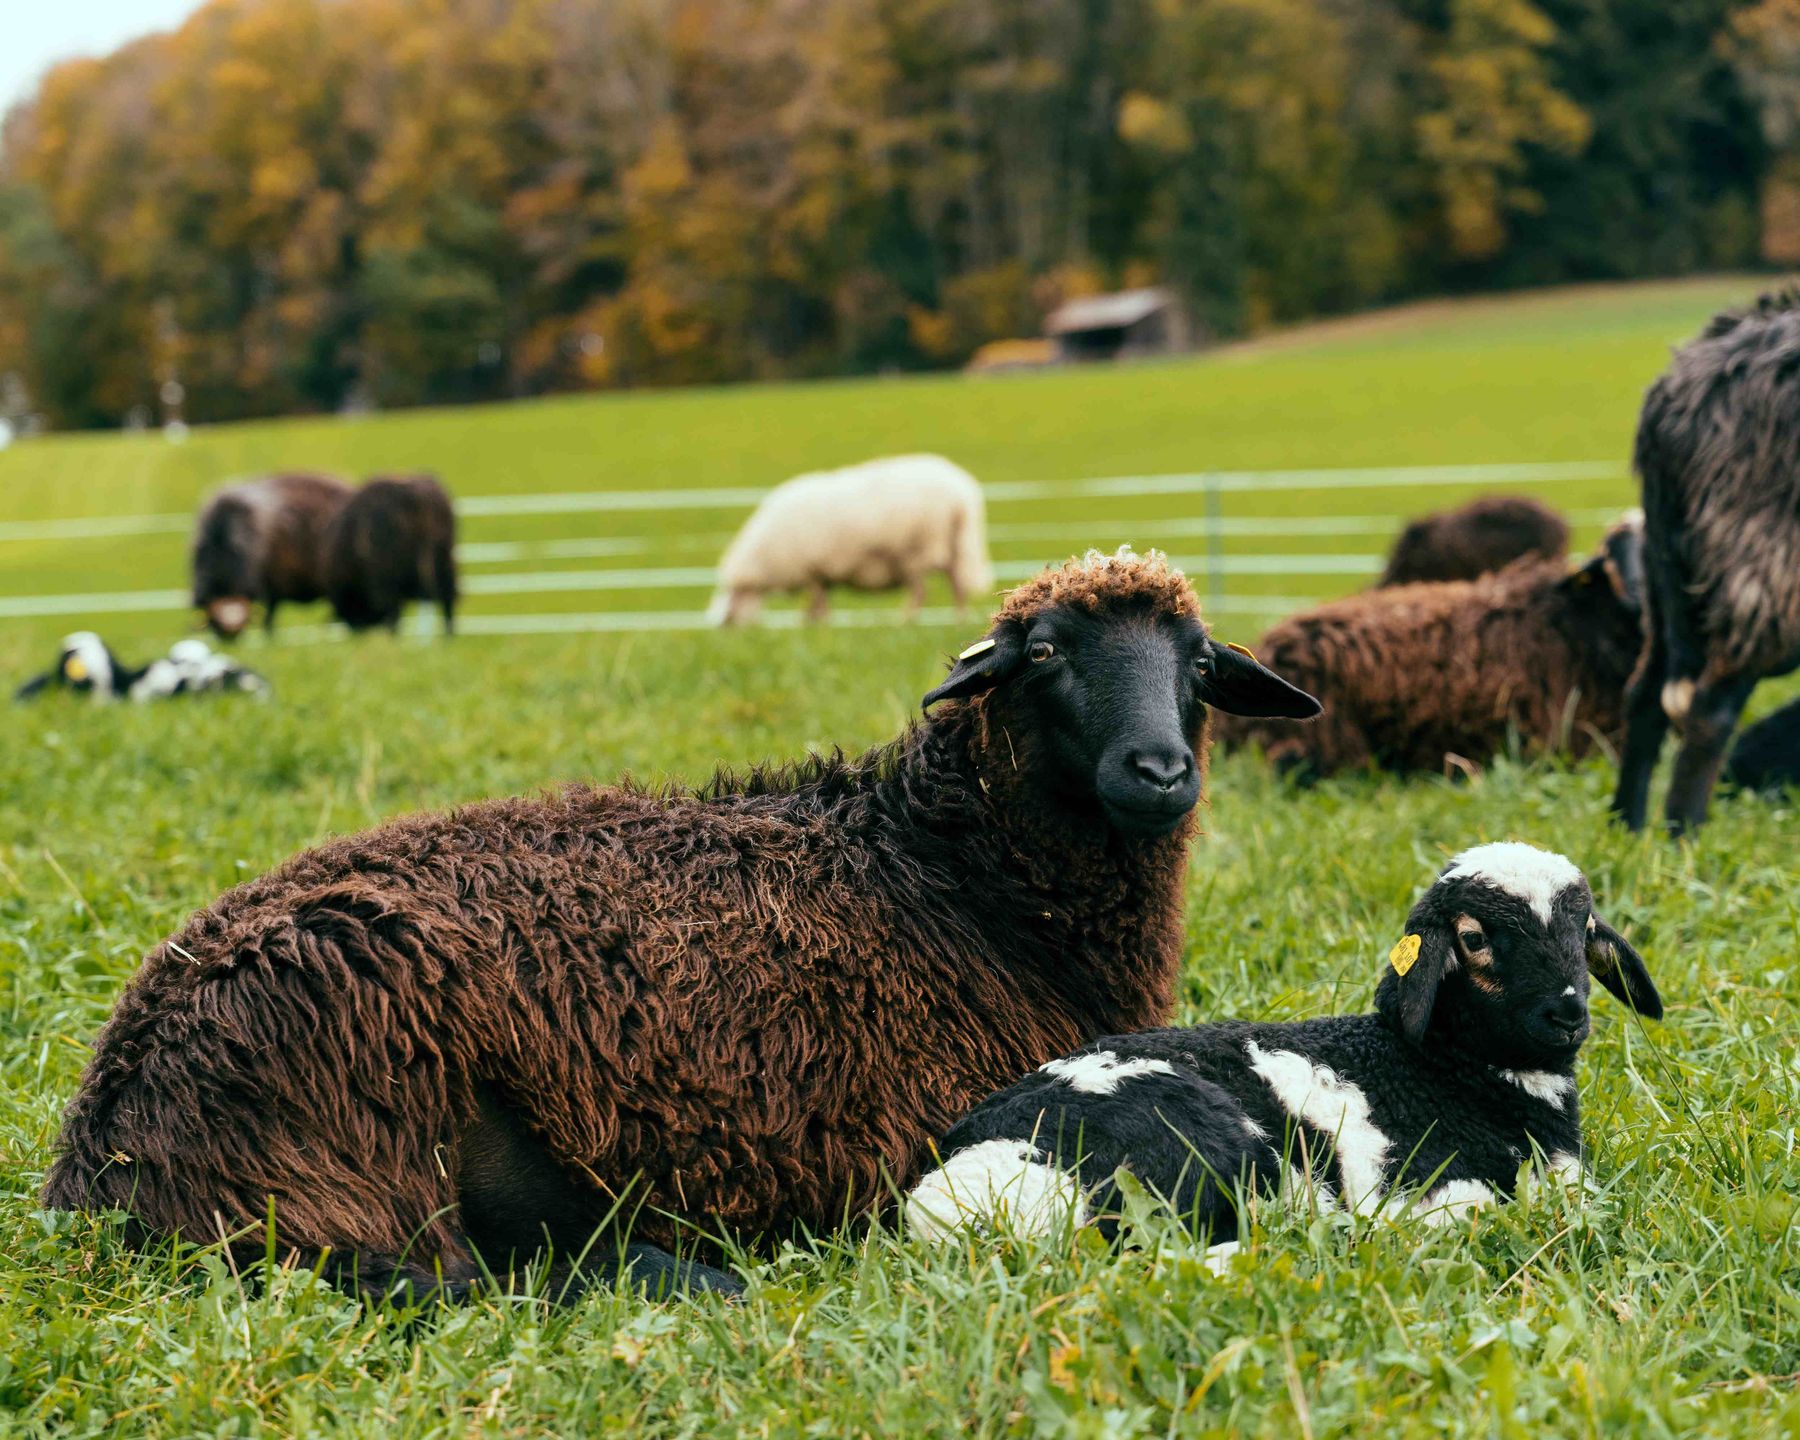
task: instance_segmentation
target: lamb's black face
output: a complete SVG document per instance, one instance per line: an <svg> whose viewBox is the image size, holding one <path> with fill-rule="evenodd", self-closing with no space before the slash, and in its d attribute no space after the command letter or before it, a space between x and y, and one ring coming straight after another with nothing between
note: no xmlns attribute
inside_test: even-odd
<svg viewBox="0 0 1800 1440"><path fill-rule="evenodd" d="M1470 1047L1497 1065L1522 1069L1566 1069L1589 1034L1587 947L1593 900L1584 879L1560 891L1552 902L1547 923L1530 903L1475 878L1455 883L1463 893L1445 895L1446 904L1460 906L1451 924L1459 970L1439 993L1438 1004Z"/></svg>
<svg viewBox="0 0 1800 1440"><path fill-rule="evenodd" d="M1070 606L1051 606L1025 622L1007 621L963 654L953 674L925 701L974 695L1003 684L1007 687L1007 714L1032 731L1029 753L1050 766L1052 783L1070 799L1098 807L1112 827L1131 836L1154 837L1171 832L1193 808L1201 793L1201 769L1196 753L1208 704L1243 714L1311 716L1318 704L1243 654L1213 641L1198 620L1145 607L1096 613Z"/></svg>
<svg viewBox="0 0 1800 1440"><path fill-rule="evenodd" d="M1517 1071L1567 1071L1589 1031L1590 976L1639 1012L1660 1018L1662 1004L1637 952L1596 914L1587 880L1564 857L1513 842L1480 846L1457 857L1411 911L1406 939L1395 950L1377 992L1377 1006L1418 1043L1431 1034L1494 1066Z"/></svg>

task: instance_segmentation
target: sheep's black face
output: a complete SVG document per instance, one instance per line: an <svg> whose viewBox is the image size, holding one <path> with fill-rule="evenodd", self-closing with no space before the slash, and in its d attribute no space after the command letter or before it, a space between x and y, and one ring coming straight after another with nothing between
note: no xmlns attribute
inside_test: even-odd
<svg viewBox="0 0 1800 1440"><path fill-rule="evenodd" d="M1458 857L1412 910L1407 933L1377 991L1377 1006L1417 1042L1433 1034L1493 1066L1522 1071L1567 1071L1589 1033L1590 976L1641 1013L1660 1018L1662 1004L1637 952L1596 915L1586 878L1563 857L1516 843L1481 846Z"/></svg>
<svg viewBox="0 0 1800 1440"><path fill-rule="evenodd" d="M1208 704L1245 714L1316 715L1318 704L1241 653L1214 643L1198 620L1145 607L1094 612L1069 606L1052 606L1024 621L1007 621L962 656L952 675L924 701L973 695L1005 683L1008 719L1031 730L1027 752L1048 763L1050 783L1070 802L1098 808L1113 827L1130 836L1157 837L1173 831L1199 800L1203 776L1196 753Z"/></svg>
<svg viewBox="0 0 1800 1440"><path fill-rule="evenodd" d="M253 580L255 536L252 522L241 506L223 501L206 518L195 543L192 560L194 583L192 602L203 611L210 627L223 638L232 638L243 630L251 615L251 598L256 588Z"/></svg>

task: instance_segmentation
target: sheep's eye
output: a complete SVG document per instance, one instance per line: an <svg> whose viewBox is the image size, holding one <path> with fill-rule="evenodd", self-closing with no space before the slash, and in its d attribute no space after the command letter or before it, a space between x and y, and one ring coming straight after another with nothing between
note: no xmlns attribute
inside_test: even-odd
<svg viewBox="0 0 1800 1440"><path fill-rule="evenodd" d="M1032 641L1028 648L1028 655L1030 660L1035 663L1040 663L1053 657L1056 653L1055 646L1050 642L1043 640Z"/></svg>
<svg viewBox="0 0 1800 1440"><path fill-rule="evenodd" d="M1195 657L1193 664L1195 671L1202 675L1209 674L1213 666L1209 656L1203 654Z"/></svg>
<svg viewBox="0 0 1800 1440"><path fill-rule="evenodd" d="M1488 941L1484 932L1479 927L1462 929L1458 930L1458 935L1465 949L1472 954L1488 949Z"/></svg>

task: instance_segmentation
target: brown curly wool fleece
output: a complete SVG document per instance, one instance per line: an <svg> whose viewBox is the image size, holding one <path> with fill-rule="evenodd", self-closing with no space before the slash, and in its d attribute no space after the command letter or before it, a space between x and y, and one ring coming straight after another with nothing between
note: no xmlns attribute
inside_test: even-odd
<svg viewBox="0 0 1800 1440"><path fill-rule="evenodd" d="M1321 717L1305 724L1221 715L1215 731L1222 744L1256 740L1279 767L1314 777L1367 765L1397 771L1442 771L1463 762L1480 765L1506 749L1514 734L1527 751L1559 750L1580 757L1600 738L1615 745L1623 727L1623 696L1643 640L1638 610L1608 550L1622 533L1616 530L1593 561L1571 574L1558 562L1527 558L1473 581L1425 583L1370 590L1290 618L1270 630L1256 646L1261 661L1323 702Z"/></svg>
<svg viewBox="0 0 1800 1440"><path fill-rule="evenodd" d="M1562 561L1567 551L1568 527L1563 518L1539 502L1526 496L1491 495L1479 498L1457 509L1431 514L1409 522L1395 542L1377 587L1472 578L1498 570L1526 555Z"/></svg>
<svg viewBox="0 0 1800 1440"><path fill-rule="evenodd" d="M591 1199L596 1223L618 1193L645 1202L633 1238L668 1245L685 1219L753 1238L837 1223L913 1180L931 1137L1001 1083L1094 1037L1163 1023L1181 953L1184 865L1194 818L1160 839L1131 839L1056 796L1033 768L1040 747L1030 716L1005 685L969 702L947 702L892 742L862 755L718 777L701 793L582 787L399 820L305 853L225 895L151 952L119 1002L68 1112L43 1197L52 1208L126 1208L144 1228L202 1239L259 1226L272 1196L282 1246L388 1258L474 1275L458 1187L478 1109L496 1098ZM1059 570L1013 592L1003 615L1057 601L1194 610L1192 590L1163 564L1114 560Z"/></svg>

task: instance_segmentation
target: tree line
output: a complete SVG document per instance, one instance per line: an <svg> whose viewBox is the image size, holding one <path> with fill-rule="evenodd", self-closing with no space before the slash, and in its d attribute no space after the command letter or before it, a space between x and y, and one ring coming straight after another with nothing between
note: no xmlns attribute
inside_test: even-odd
<svg viewBox="0 0 1800 1440"><path fill-rule="evenodd" d="M988 339L1036 333L1045 310L1068 296L1143 282L1176 286L1210 337L1423 293L1680 272L1800 257L1800 0L744 0L213 0L178 30L56 68L7 118L0 142L0 374L7 393L59 426L105 426L179 396L190 420L482 399L572 389L869 372L958 364Z"/></svg>

